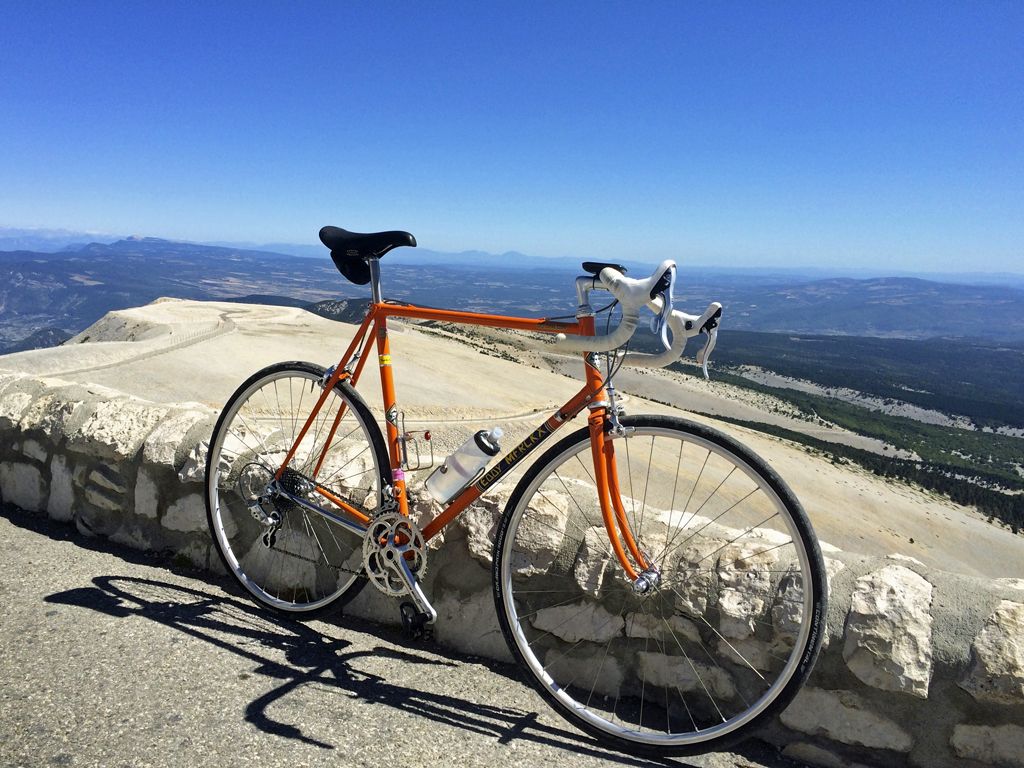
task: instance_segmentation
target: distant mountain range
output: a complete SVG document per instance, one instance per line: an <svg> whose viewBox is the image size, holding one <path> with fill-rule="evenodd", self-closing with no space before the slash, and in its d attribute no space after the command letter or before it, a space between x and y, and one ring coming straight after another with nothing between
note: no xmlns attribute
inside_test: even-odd
<svg viewBox="0 0 1024 768"><path fill-rule="evenodd" d="M168 241L155 238L129 238L110 243L92 243L45 251L26 250L0 251L0 351L12 351L26 344L42 345L82 330L110 310L145 304L161 296L197 299L238 300L303 307L317 302L366 297L368 290L348 283L337 271L323 247L316 249L317 258L302 258L269 251ZM1024 290L1006 286L952 284L911 278L807 279L791 273L682 267L680 271L679 307L698 313L713 299L725 304L724 327L757 331L913 338L974 338L1002 342L1024 342ZM384 258L384 293L391 298L480 311L538 316L572 315L575 305L572 278L579 268L572 263L529 258L519 254L444 254L418 249L399 249Z"/></svg>
<svg viewBox="0 0 1024 768"><path fill-rule="evenodd" d="M697 275L786 282L824 280L843 277L864 280L884 277L917 278L934 282L962 285L990 285L1024 289L1024 273L966 272L945 273L884 270L842 266L802 267L735 267L724 264L711 265L685 258L678 258L679 266ZM415 249L399 249L388 255L388 263L413 265L434 264L477 267L483 264L528 266L532 268L576 270L581 259L565 257L539 257L512 251L498 254L477 250L454 252L435 251L421 246ZM140 240L136 237L52 229L19 229L0 226L0 251L24 250L43 253L78 250L88 244L110 244L124 240ZM145 238L149 240L226 248L232 251L252 251L309 258L323 259L324 249L320 242L292 243L254 243L218 241L187 242ZM655 264L626 258L617 260L640 271L651 269Z"/></svg>

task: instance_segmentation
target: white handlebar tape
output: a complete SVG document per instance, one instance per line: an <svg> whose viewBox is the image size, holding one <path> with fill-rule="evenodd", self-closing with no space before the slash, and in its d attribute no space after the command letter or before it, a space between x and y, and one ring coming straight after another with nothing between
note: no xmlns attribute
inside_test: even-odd
<svg viewBox="0 0 1024 768"><path fill-rule="evenodd" d="M607 335L589 336L556 334L554 346L560 351L575 353L609 351L625 344L632 336L636 329L638 321L638 312L634 309L627 311L624 307L622 317L616 329Z"/></svg>
<svg viewBox="0 0 1024 768"><path fill-rule="evenodd" d="M599 277L602 283L619 302L622 308L622 317L616 329L607 335L587 336L556 334L554 346L557 350L570 353L585 352L603 352L618 348L624 344L631 338L637 327L639 309L651 302L651 292L666 271L676 266L674 260L664 260L648 279L630 279L614 268L607 267L600 271Z"/></svg>
<svg viewBox="0 0 1024 768"><path fill-rule="evenodd" d="M601 281L623 307L638 310L652 301L651 293L664 274L675 266L675 261L665 259L649 277L645 279L634 279L626 278L621 272L610 267L603 268L599 274Z"/></svg>

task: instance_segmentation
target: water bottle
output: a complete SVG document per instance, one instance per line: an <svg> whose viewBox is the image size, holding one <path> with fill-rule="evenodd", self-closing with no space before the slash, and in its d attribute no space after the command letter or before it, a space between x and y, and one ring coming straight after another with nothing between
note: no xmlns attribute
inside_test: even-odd
<svg viewBox="0 0 1024 768"><path fill-rule="evenodd" d="M499 427L495 427L490 430L480 430L463 444L440 465L427 479L425 483L426 489L435 500L443 504L448 502L478 474L500 450L499 441L504 431Z"/></svg>

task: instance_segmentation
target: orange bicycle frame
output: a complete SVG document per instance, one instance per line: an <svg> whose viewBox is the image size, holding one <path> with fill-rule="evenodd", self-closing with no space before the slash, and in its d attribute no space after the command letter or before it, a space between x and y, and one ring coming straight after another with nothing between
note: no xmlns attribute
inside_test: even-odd
<svg viewBox="0 0 1024 768"><path fill-rule="evenodd" d="M588 419L597 488L604 524L615 555L629 577L634 580L648 565L629 527L621 500L613 440L607 437L607 402L603 378L592 356L584 355L585 382L582 388L536 429L475 481L462 490L422 531L425 540L430 540L561 426L589 407L591 412ZM405 473L402 467L401 440L387 323L389 316L547 333L566 333L594 336L594 317L581 317L575 323L438 309L382 301L373 303L343 356L323 384L323 391L275 476L279 479L333 388L341 380L356 386L370 355L371 340L375 340L384 406L386 439L388 447L392 493L401 514L408 515ZM370 517L316 482L314 490L365 526ZM314 483L345 412L344 405L335 417L313 473Z"/></svg>

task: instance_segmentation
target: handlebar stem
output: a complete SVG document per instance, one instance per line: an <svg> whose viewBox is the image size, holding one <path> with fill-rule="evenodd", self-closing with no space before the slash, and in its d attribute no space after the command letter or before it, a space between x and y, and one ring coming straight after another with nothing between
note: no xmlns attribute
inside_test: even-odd
<svg viewBox="0 0 1024 768"><path fill-rule="evenodd" d="M591 317L595 315L593 308L590 302L590 293L595 290L603 288L599 280L596 276L578 276L575 282L578 304L576 314L576 318Z"/></svg>

